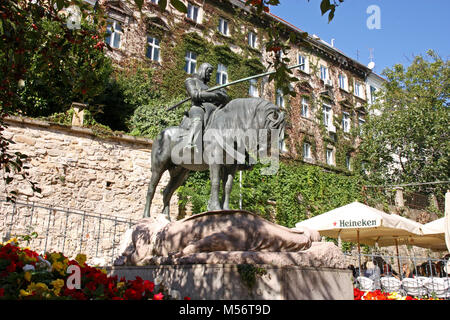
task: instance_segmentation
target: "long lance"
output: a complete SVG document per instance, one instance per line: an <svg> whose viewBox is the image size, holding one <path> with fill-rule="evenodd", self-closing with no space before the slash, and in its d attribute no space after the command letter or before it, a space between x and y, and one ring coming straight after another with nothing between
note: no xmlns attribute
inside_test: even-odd
<svg viewBox="0 0 450 320"><path fill-rule="evenodd" d="M207 89L206 92L210 92L224 88L240 83L267 76L268 76L277 72L275 71L272 71L268 72L256 75L241 79L230 82L226 84L221 85ZM167 109L167 111L171 111L175 109L186 102L187 102L192 99L191 98L187 98ZM304 63L303 63L288 67L287 69L292 69L299 68L305 65Z"/></svg>

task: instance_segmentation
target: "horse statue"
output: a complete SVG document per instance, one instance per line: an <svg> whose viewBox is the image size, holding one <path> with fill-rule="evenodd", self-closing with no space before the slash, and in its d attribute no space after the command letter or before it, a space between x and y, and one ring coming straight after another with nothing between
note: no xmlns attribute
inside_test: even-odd
<svg viewBox="0 0 450 320"><path fill-rule="evenodd" d="M156 188L163 174L169 170L170 180L163 192L163 213L170 221L169 210L170 200L173 194L187 179L190 171L203 171L210 170L211 188L210 198L208 202L208 211L229 210L229 203L234 177L238 170L251 170L256 163L255 158L256 151L263 155L278 155L279 147L278 141L282 141L284 135L285 115L278 107L270 102L260 98L243 98L233 100L222 107L217 109L206 104L206 111L211 113L207 122L204 126L202 141L199 145L201 150L187 149L187 135L190 119L185 117L180 126L167 128L160 133L153 144L152 150L151 167L152 173L147 193L144 218L150 217L150 209ZM220 181L223 185L222 199L219 201ZM269 147L268 139L273 140ZM275 138L278 144L272 143Z"/></svg>

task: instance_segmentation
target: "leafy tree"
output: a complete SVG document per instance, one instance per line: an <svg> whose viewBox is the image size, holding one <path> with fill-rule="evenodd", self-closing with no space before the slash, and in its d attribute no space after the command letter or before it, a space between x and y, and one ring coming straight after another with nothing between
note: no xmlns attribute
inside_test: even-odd
<svg viewBox="0 0 450 320"><path fill-rule="evenodd" d="M110 72L110 67L102 49L104 45L100 32L102 23L97 15L90 13L91 24L87 22L87 4L80 0L69 2L78 5L83 15L81 29L68 29L66 18L58 12L70 1L59 0L53 1L5 0L0 3L0 66L2 74L0 81L0 119L11 113L20 113L31 116L48 114L69 107L73 100L89 102L102 91L102 87ZM26 176L23 160L27 157L21 153L9 153L9 141L0 134L0 169L4 170L4 178L7 183L11 182L13 175L17 173ZM5 129L5 124L0 120L0 130ZM33 190L40 190L32 183Z"/></svg>
<svg viewBox="0 0 450 320"><path fill-rule="evenodd" d="M363 131L363 141L361 147L361 154L366 163L366 171L369 179L377 184L394 184L420 182L448 181L450 170L449 156L450 152L450 138L449 125L450 121L449 100L450 76L449 61L441 58L430 49L425 57L420 55L416 56L408 68L398 64L392 68L384 71L387 81L385 90L378 98L378 102L374 104ZM423 186L419 191L426 192ZM441 187L441 192L446 190Z"/></svg>

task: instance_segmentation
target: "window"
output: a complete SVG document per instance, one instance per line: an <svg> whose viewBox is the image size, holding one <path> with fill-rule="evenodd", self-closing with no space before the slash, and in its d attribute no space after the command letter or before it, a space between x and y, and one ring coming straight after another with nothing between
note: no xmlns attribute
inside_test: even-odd
<svg viewBox="0 0 450 320"><path fill-rule="evenodd" d="M228 21L226 19L220 18L219 21L218 31L222 34L224 35L228 35Z"/></svg>
<svg viewBox="0 0 450 320"><path fill-rule="evenodd" d="M345 133L349 133L350 131L350 115L346 112L344 112L343 115L342 124L343 130Z"/></svg>
<svg viewBox="0 0 450 320"><path fill-rule="evenodd" d="M158 4L159 2L159 0L150 0L151 3Z"/></svg>
<svg viewBox="0 0 450 320"><path fill-rule="evenodd" d="M362 133L362 127L365 123L365 120L361 117L358 118L359 132L361 136Z"/></svg>
<svg viewBox="0 0 450 320"><path fill-rule="evenodd" d="M307 142L306 141L303 145L303 158L306 159L311 159L311 145Z"/></svg>
<svg viewBox="0 0 450 320"><path fill-rule="evenodd" d="M121 25L118 21L109 21L107 24L107 35L105 39L105 42L109 45L114 48L120 48L121 38L123 31Z"/></svg>
<svg viewBox="0 0 450 320"><path fill-rule="evenodd" d="M228 80L227 67L222 64L219 64L218 67L217 71L216 80L217 84L221 85L229 83L228 82Z"/></svg>
<svg viewBox="0 0 450 320"><path fill-rule="evenodd" d="M320 67L320 73L321 79L325 81L325 80L329 79L328 74L328 68L322 65Z"/></svg>
<svg viewBox="0 0 450 320"><path fill-rule="evenodd" d="M328 105L323 105L323 121L326 128L330 128L331 126L331 119L332 121L331 114L331 107L327 106Z"/></svg>
<svg viewBox="0 0 450 320"><path fill-rule="evenodd" d="M327 148L326 151L326 163L329 165L333 165L334 161L333 163L333 149L329 148Z"/></svg>
<svg viewBox="0 0 450 320"><path fill-rule="evenodd" d="M249 96L252 97L259 97L259 94L257 86L257 81L256 79L252 79L251 81L250 79Z"/></svg>
<svg viewBox="0 0 450 320"><path fill-rule="evenodd" d="M159 61L160 55L160 44L158 39L148 36L147 37L147 48L146 57L154 61Z"/></svg>
<svg viewBox="0 0 450 320"><path fill-rule="evenodd" d="M309 106L307 98L303 97L302 96L301 107L301 116L307 118L309 118Z"/></svg>
<svg viewBox="0 0 450 320"><path fill-rule="evenodd" d="M248 45L252 48L256 48L257 37L255 33L250 31L248 35Z"/></svg>
<svg viewBox="0 0 450 320"><path fill-rule="evenodd" d="M280 108L284 108L285 104L284 96L282 90L280 89L278 89L276 95L276 105Z"/></svg>
<svg viewBox="0 0 450 320"><path fill-rule="evenodd" d="M356 81L355 80L354 93L357 97L363 98L362 97L362 87L361 83L360 83Z"/></svg>
<svg viewBox="0 0 450 320"><path fill-rule="evenodd" d="M197 54L193 52L189 51L186 52L185 60L186 62L184 70L189 74L192 74L196 72L197 58Z"/></svg>
<svg viewBox="0 0 450 320"><path fill-rule="evenodd" d="M350 155L346 155L346 168L349 170L351 170L351 157Z"/></svg>
<svg viewBox="0 0 450 320"><path fill-rule="evenodd" d="M199 7L194 5L190 3L188 3L187 10L187 18L188 18L196 22L198 22L198 19Z"/></svg>
<svg viewBox="0 0 450 320"><path fill-rule="evenodd" d="M338 79L339 77L339 87L342 89L347 91L347 78L344 74L340 73Z"/></svg>
<svg viewBox="0 0 450 320"><path fill-rule="evenodd" d="M281 154L285 154L289 152L289 151L286 144L286 139L282 139L284 140L280 141L279 146L280 152Z"/></svg>
<svg viewBox="0 0 450 320"><path fill-rule="evenodd" d="M370 87L370 102L371 104L375 102L375 97L377 89L375 87L371 86Z"/></svg>
<svg viewBox="0 0 450 320"><path fill-rule="evenodd" d="M305 56L300 54L298 56L298 64L304 64L298 68L301 69L299 70L306 72L307 68L306 70L306 64L307 60Z"/></svg>

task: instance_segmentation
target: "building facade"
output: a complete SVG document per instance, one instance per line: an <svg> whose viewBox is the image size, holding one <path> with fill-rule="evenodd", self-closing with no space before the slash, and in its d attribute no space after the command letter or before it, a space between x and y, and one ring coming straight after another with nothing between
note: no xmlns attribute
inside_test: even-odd
<svg viewBox="0 0 450 320"><path fill-rule="evenodd" d="M274 52L266 50L264 44L268 37L268 29L275 22L287 38L291 32L298 35L298 40L290 44L291 48L283 58L290 58L291 64L304 63L302 67L294 70L294 76L300 80L291 85L297 96L285 97L267 77L234 86L227 89L231 97L259 96L273 102L287 111L288 121L285 140L283 144L283 156L289 159L315 164L334 170L350 172L354 169L354 160L360 141L360 128L364 125L368 103L372 102L374 92L381 87L380 77L371 75L370 69L354 60L316 36L302 37L303 31L270 13L264 13L264 17L257 16L240 0L183 0L188 10L187 14L181 13L169 5L164 12L159 9L158 0L146 0L140 12L128 2L117 0L103 0L99 3L105 8L108 18L106 43L111 47L109 54L118 67L126 68L137 63L154 67L154 80L161 89L174 94L185 95L183 82L203 62L210 62L216 69L211 85L221 84L267 71Z"/></svg>

